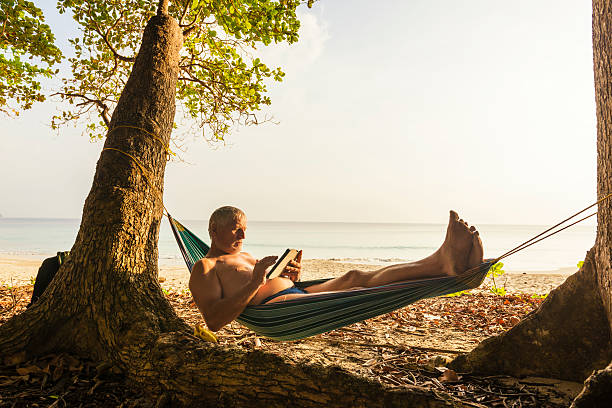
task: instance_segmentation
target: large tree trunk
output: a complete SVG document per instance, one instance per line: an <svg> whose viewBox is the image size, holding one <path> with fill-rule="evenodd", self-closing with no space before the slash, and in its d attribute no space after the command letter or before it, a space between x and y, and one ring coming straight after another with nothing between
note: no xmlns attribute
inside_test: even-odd
<svg viewBox="0 0 612 408"><path fill-rule="evenodd" d="M70 255L40 300L32 307L0 326L0 356L5 357L25 351L28 358L61 350L110 362L125 372L133 382L146 386L153 395L167 395L184 403L197 402L211 406L395 406L436 407L447 406L444 395L416 387L391 388L337 369L293 364L277 356L260 352L245 352L206 343L190 334L191 330L176 314L164 297L157 279L157 244L163 206L162 195L166 153L175 113L175 94L182 35L177 23L160 7L159 13L148 22L134 67L113 115L108 135L98 163L91 191L85 203L80 229Z"/></svg>
<svg viewBox="0 0 612 408"><path fill-rule="evenodd" d="M595 89L597 112L597 175L598 197L603 197L612 193L612 5L607 0L593 0L593 40ZM612 330L612 260L611 256L612 234L612 200L607 200L599 205L598 214L598 227L595 248L595 255L597 275L601 298L609 321Z"/></svg>
<svg viewBox="0 0 612 408"><path fill-rule="evenodd" d="M453 363L455 369L484 373L494 372L515 375L541 375L582 381L592 373L585 383L585 388L575 402L574 406L612 406L612 364L608 365L612 359L611 333L612 329L612 200L606 200L598 206L598 227L595 245L587 255L583 268L550 294L541 307L508 332L483 342L470 354L458 357ZM594 76L597 112L597 143L598 159L597 163L598 197L603 198L612 192L612 6L608 0L593 0L593 30Z"/></svg>
<svg viewBox="0 0 612 408"><path fill-rule="evenodd" d="M182 36L175 21L167 16L157 16L152 18L145 31L140 51L112 119L109 132L97 165L92 187L84 206L81 225L70 255L38 303L0 328L0 352L8 353L24 348L28 353L37 354L52 350L65 349L89 354L94 357L121 360L119 354L127 353L134 344L155 341L143 335L153 323L162 331L187 329L162 295L157 279L157 244L162 212L163 178L166 160L164 145L168 144L174 119L176 86L178 71L178 53L182 44Z"/></svg>

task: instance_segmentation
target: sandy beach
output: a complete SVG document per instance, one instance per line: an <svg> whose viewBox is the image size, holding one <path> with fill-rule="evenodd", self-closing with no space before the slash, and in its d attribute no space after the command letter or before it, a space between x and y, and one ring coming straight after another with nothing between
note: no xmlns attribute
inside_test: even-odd
<svg viewBox="0 0 612 408"><path fill-rule="evenodd" d="M492 282L486 280L482 286L465 296L441 297L421 300L402 309L319 335L289 343L272 340L258 336L237 322L232 322L216 334L222 345L248 350L261 349L297 362L301 361L342 368L391 386L431 386L432 380L441 375L431 367L448 362L457 355L469 351L484 339L509 329L544 300L534 294L546 294L565 280L568 274L535 272L531 273L507 273L497 279L497 287L505 287L510 296L494 296L489 291ZM11 256L0 257L0 304L4 309L4 314L0 314L0 322L25 310L32 293L32 283L41 261L31 256ZM181 318L191 325L202 324L203 320L187 288L188 271L184 265L161 265L160 270L160 282L167 298ZM582 384L559 381L526 378L522 380L508 379L499 392L508 392L508 385L517 387L516 395L536 396L539 400L556 403L542 406L567 406L582 388ZM380 266L313 259L304 261L304 280L335 276L352 269L373 270ZM464 399L466 389L472 386L468 383L447 384L443 391L452 392ZM489 387L484 396L489 396L492 391ZM406 376L407 369L414 375ZM531 386L529 380L537 386Z"/></svg>
<svg viewBox="0 0 612 408"><path fill-rule="evenodd" d="M508 293L546 294L559 285L572 273L571 268L565 268L554 273L546 273L534 271L518 272L508 272L497 278L495 283L497 287L505 287ZM44 257L28 256L6 255L0 257L0 283L15 286L33 283L41 263ZM308 259L303 261L303 272L302 279L306 280L337 276L352 269L373 270L382 267L378 265L346 263L332 260ZM182 291L187 289L188 281L188 271L184 265L165 265L161 264L159 274L161 285L167 289ZM485 289L493 284L488 277L481 288Z"/></svg>

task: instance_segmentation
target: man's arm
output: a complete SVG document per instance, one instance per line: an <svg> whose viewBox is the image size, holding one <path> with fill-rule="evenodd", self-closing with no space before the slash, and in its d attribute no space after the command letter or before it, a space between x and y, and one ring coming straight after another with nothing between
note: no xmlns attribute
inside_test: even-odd
<svg viewBox="0 0 612 408"><path fill-rule="evenodd" d="M264 258L257 262L254 268L251 281L243 287L234 295L230 297L223 297L223 292L221 284L215 272L213 264L206 259L199 260L193 267L189 284L190 289L195 302L204 318L209 329L213 331L217 331L240 315L240 314L255 295L259 289L265 282L265 277L266 269L275 263L277 256L270 256Z"/></svg>

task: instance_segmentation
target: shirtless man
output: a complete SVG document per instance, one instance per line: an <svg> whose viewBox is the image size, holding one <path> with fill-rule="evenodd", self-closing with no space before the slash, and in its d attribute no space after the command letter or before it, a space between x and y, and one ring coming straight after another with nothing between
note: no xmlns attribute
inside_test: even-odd
<svg viewBox="0 0 612 408"><path fill-rule="evenodd" d="M279 277L269 280L265 278L267 269L275 263L277 256L268 256L258 260L249 254L241 251L246 234L247 222L245 214L235 207L226 206L218 209L211 215L209 223L209 232L211 239L211 247L206 257L198 261L192 269L189 285L192 295L210 330L217 331L238 317L247 305L254 305L285 300L314 293L348 290L363 287L373 287L401 281L458 274L483 263L483 247L478 233L474 227L469 227L455 212L451 211L445 240L441 247L430 256L419 261L394 265L368 272L352 270L342 276L308 287L303 291L295 287L293 282L299 280L301 269L301 251L296 261L292 261Z"/></svg>

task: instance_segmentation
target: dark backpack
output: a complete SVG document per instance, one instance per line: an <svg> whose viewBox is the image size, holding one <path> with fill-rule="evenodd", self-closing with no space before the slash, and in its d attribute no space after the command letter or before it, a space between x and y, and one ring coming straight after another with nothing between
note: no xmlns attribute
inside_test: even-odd
<svg viewBox="0 0 612 408"><path fill-rule="evenodd" d="M69 253L69 251L64 252L58 252L56 256L45 259L38 271L34 285L31 301L27 307L29 307L35 303L42 295L52 280Z"/></svg>

